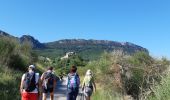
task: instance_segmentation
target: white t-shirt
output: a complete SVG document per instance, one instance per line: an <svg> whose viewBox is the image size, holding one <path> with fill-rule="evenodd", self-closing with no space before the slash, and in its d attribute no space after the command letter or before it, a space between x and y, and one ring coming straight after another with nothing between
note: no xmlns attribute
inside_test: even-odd
<svg viewBox="0 0 170 100"><path fill-rule="evenodd" d="M35 73L35 79L36 83L38 83L39 77L39 73ZM38 93L38 86L37 84L37 88L36 88L31 92L28 93ZM25 78L25 74L23 74L22 79L23 82ZM27 92L24 90L23 88L23 92Z"/></svg>

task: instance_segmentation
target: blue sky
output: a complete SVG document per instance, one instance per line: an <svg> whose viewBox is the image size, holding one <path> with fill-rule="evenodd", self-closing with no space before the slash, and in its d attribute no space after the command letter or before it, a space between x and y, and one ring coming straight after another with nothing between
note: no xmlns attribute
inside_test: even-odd
<svg viewBox="0 0 170 100"><path fill-rule="evenodd" d="M72 38L77 39L79 38L84 39L89 39L110 40L124 42L128 41L142 46L146 48L150 51L150 54L156 57L165 56L170 58L170 46L168 45L170 42L170 35L169 37L170 29L170 0L0 0L0 29L18 37L22 36L24 34L32 35L41 42L47 42L54 41L62 39L68 39Z"/></svg>

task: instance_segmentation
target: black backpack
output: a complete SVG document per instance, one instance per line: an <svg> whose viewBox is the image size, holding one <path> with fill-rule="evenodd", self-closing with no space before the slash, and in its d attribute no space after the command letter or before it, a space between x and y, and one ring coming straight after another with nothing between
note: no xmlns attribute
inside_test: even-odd
<svg viewBox="0 0 170 100"><path fill-rule="evenodd" d="M46 72L44 76L44 82L43 80L45 89L49 89L53 88L54 80L54 74L50 72Z"/></svg>
<svg viewBox="0 0 170 100"><path fill-rule="evenodd" d="M25 73L24 86L25 91L28 92L33 92L31 91L35 90L36 86L35 75L35 73L31 74L27 72L28 73Z"/></svg>

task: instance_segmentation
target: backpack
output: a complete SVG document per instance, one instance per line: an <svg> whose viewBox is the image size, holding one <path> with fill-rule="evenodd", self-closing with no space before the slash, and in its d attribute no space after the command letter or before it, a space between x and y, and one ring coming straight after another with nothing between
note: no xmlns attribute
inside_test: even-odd
<svg viewBox="0 0 170 100"><path fill-rule="evenodd" d="M74 75L69 74L68 77L68 88L73 89L78 88L79 87L78 78L79 78L78 74L75 73Z"/></svg>
<svg viewBox="0 0 170 100"><path fill-rule="evenodd" d="M53 76L52 72L46 72L44 78L44 82L43 80L45 89L49 89L53 88L54 80L54 74Z"/></svg>
<svg viewBox="0 0 170 100"><path fill-rule="evenodd" d="M36 85L35 77L35 73L32 74L28 72L26 73L25 73L24 86L25 91L28 92L33 92L31 91L35 90L37 83Z"/></svg>

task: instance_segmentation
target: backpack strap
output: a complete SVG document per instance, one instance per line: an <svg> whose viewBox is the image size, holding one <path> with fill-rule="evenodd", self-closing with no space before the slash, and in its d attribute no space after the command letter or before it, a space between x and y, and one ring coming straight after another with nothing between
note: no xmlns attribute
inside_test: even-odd
<svg viewBox="0 0 170 100"><path fill-rule="evenodd" d="M67 76L68 80L67 84L67 88L68 90L70 83L70 78L71 80L70 76L70 72Z"/></svg>
<svg viewBox="0 0 170 100"><path fill-rule="evenodd" d="M36 74L35 72L34 72L32 77L34 77L35 80L34 81L35 81L35 84L37 86L38 85L38 82L36 82L37 79ZM26 77L29 75L29 72L26 73L27 74L27 76L25 75ZM37 88L37 87L36 88Z"/></svg>
<svg viewBox="0 0 170 100"><path fill-rule="evenodd" d="M44 77L43 75L44 79L45 79L47 75L47 72L44 72Z"/></svg>

